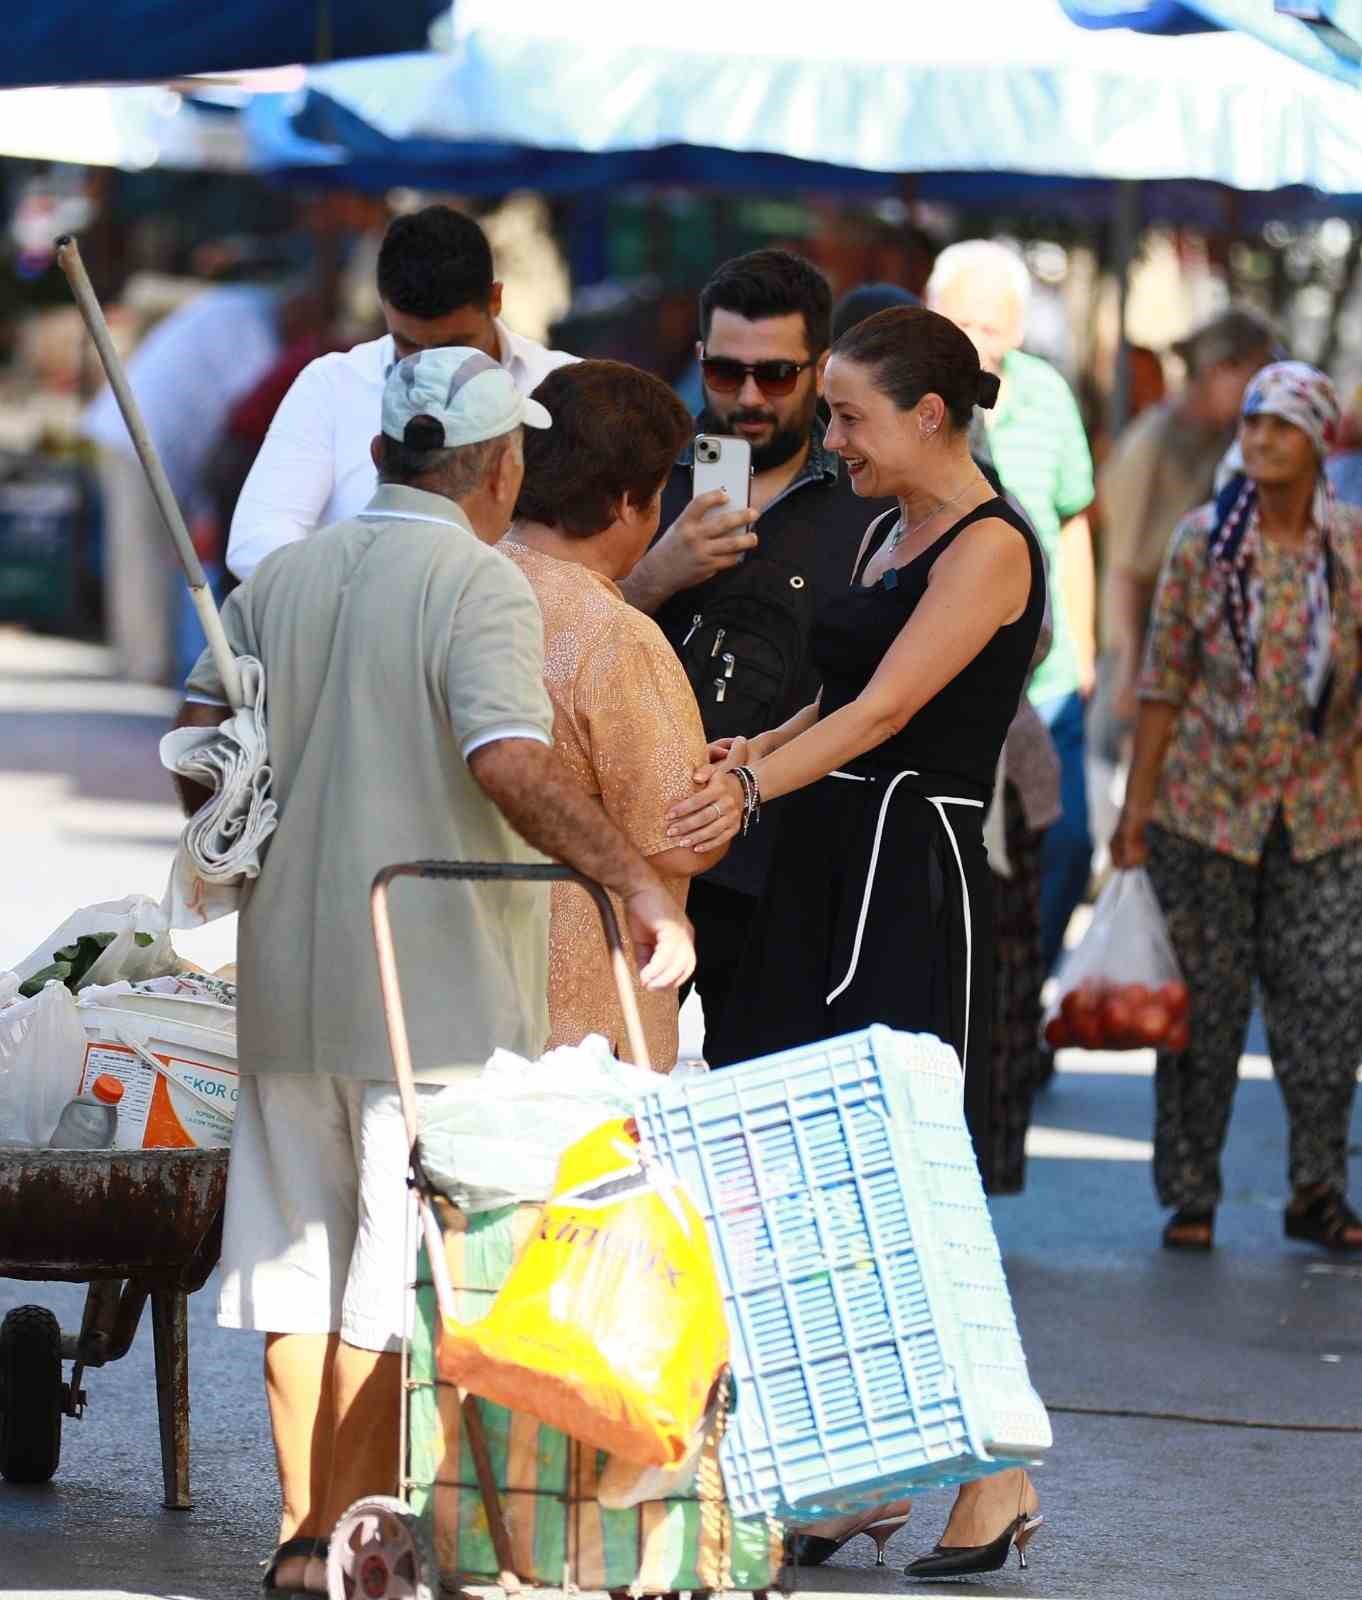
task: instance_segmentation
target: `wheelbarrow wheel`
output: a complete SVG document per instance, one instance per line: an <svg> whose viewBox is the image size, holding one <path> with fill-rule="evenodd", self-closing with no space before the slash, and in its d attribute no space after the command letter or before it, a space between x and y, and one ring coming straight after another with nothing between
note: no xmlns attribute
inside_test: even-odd
<svg viewBox="0 0 1362 1600"><path fill-rule="evenodd" d="M9 1483L34 1484L49 1481L59 1465L62 1409L61 1336L58 1319L44 1307L29 1304L10 1311L0 1324L0 1473Z"/></svg>
<svg viewBox="0 0 1362 1600"><path fill-rule="evenodd" d="M440 1585L434 1550L425 1527L401 1499L376 1495L358 1501L345 1512L331 1533L327 1561L328 1600L438 1600Z"/></svg>

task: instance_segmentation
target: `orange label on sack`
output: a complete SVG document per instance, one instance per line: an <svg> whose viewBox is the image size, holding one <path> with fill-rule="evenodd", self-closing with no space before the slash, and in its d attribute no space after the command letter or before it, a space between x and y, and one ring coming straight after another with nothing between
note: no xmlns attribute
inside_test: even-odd
<svg viewBox="0 0 1362 1600"><path fill-rule="evenodd" d="M118 1106L118 1124L115 1142L117 1148L225 1148L229 1142L238 1089L236 1073L190 1061L159 1050L151 1052L175 1079L174 1085L149 1065L129 1046L102 1041L88 1041L79 1092L88 1092L95 1078L103 1072L115 1077L124 1085L124 1095Z"/></svg>

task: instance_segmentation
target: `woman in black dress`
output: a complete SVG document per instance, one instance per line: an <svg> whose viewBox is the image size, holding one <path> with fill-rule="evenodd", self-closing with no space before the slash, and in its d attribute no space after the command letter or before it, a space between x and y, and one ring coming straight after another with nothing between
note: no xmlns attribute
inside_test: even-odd
<svg viewBox="0 0 1362 1600"><path fill-rule="evenodd" d="M973 343L952 322L923 308L886 310L851 329L833 347L824 378L831 419L826 438L864 498L898 497L899 508L869 528L846 593L819 610L812 640L823 683L820 698L778 729L710 751L716 761L696 795L672 809L668 822L676 841L702 844L717 815L790 796L770 884L737 991L746 995L706 1040L711 1063L719 1066L878 1023L934 1034L954 1045L964 1065L966 1113L980 1160L987 1160L992 962L991 883L981 830L1002 745L1023 689L1045 608L1042 550L1025 519L995 493L970 457L968 430L974 407L996 401L997 379L982 371ZM963 1487L939 1550L908 1570L916 1577L996 1569L1034 1528L1035 1492L1019 1470Z"/></svg>

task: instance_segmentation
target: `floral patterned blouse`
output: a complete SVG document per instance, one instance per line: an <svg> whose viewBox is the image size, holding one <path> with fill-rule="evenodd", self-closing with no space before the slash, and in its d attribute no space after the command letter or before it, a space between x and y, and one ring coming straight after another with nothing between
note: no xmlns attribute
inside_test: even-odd
<svg viewBox="0 0 1362 1600"><path fill-rule="evenodd" d="M1139 696L1181 708L1164 762L1152 820L1168 830L1255 866L1278 809L1283 812L1294 860L1308 861L1362 837L1362 817L1351 758L1362 727L1358 687L1362 656L1362 509L1336 504L1330 541L1335 560L1332 651L1333 687L1320 735L1311 732L1304 673L1307 627L1304 587L1311 554L1262 540L1258 546L1263 595L1256 684L1247 688L1226 613L1223 579L1207 558L1215 508L1208 504L1187 516L1175 532L1154 601Z"/></svg>
<svg viewBox="0 0 1362 1600"><path fill-rule="evenodd" d="M664 820L669 805L693 792L692 773L705 762L707 748L697 703L680 663L655 622L629 604L613 582L579 564L556 558L520 543L514 527L497 547L521 569L537 596L544 622L545 683L554 707L555 749L581 788L593 797L642 855L652 857L671 848ZM589 896L577 885L555 884L552 890L549 949L549 1047L579 1043L587 1033L602 1033L620 1059L631 1059L624 1021L597 911ZM627 949L640 1015L654 1070L670 1072L678 1056L678 993L642 989L631 947ZM689 880L661 875L663 886L684 908ZM626 926L621 902L612 896L623 933Z"/></svg>

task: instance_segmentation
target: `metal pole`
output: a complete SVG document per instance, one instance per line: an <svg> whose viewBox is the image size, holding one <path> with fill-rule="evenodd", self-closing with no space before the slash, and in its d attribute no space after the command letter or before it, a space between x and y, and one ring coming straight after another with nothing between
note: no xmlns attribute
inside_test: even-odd
<svg viewBox="0 0 1362 1600"><path fill-rule="evenodd" d="M1111 395L1109 399L1107 422L1108 438L1115 440L1130 417L1131 389L1130 348L1127 333L1127 317L1131 266L1140 233L1142 186L1138 180L1117 183L1113 219L1113 265L1117 276L1118 298L1118 337Z"/></svg>
<svg viewBox="0 0 1362 1600"><path fill-rule="evenodd" d="M138 406L100 306L81 259L77 242L70 234L57 240L56 258L67 279L149 481L150 488L174 545L229 704L235 709L243 704L243 693L238 666L192 540Z"/></svg>

